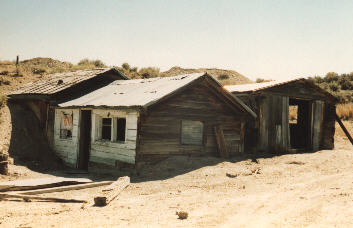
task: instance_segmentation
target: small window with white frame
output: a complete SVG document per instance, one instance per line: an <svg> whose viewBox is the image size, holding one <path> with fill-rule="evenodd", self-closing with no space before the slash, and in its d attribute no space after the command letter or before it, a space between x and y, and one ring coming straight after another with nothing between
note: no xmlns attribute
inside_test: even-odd
<svg viewBox="0 0 353 228"><path fill-rule="evenodd" d="M61 113L60 130L60 138L63 139L70 139L72 138L73 122L73 114L68 114L63 112Z"/></svg>
<svg viewBox="0 0 353 228"><path fill-rule="evenodd" d="M99 117L99 122L100 122L99 126L100 126L96 136L96 140L98 140L116 142L124 143L126 139L126 118L118 117Z"/></svg>

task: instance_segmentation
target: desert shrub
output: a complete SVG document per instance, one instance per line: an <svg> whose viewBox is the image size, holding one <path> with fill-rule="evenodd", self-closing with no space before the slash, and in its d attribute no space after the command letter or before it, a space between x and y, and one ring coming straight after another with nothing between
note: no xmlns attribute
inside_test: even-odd
<svg viewBox="0 0 353 228"><path fill-rule="evenodd" d="M345 81L340 81L340 85L342 90L353 90L353 83L347 80L343 80Z"/></svg>
<svg viewBox="0 0 353 228"><path fill-rule="evenodd" d="M82 59L82 61L81 59L77 65L81 66L84 65L89 65L90 61L89 59Z"/></svg>
<svg viewBox="0 0 353 228"><path fill-rule="evenodd" d="M47 72L45 68L34 68L32 71L33 74L43 74Z"/></svg>
<svg viewBox="0 0 353 228"><path fill-rule="evenodd" d="M82 59L77 65L77 66L86 68L90 69L88 68L103 68L107 66L100 60L90 60L86 58L84 59Z"/></svg>
<svg viewBox="0 0 353 228"><path fill-rule="evenodd" d="M338 81L339 77L339 75L337 73L333 72L329 72L329 74L328 72L324 78L324 81L328 83L335 81Z"/></svg>
<svg viewBox="0 0 353 228"><path fill-rule="evenodd" d="M94 66L99 68L103 68L107 66L100 60L94 60L93 63Z"/></svg>
<svg viewBox="0 0 353 228"><path fill-rule="evenodd" d="M139 70L139 74L144 78L147 78L158 77L160 73L160 69L155 67L145 67L147 68L142 68Z"/></svg>
<svg viewBox="0 0 353 228"><path fill-rule="evenodd" d="M127 63L123 63L122 66L122 68L128 71L130 70L130 65Z"/></svg>
<svg viewBox="0 0 353 228"><path fill-rule="evenodd" d="M221 76L220 74L217 78L220 80L224 80L229 79L229 75L223 74Z"/></svg>
<svg viewBox="0 0 353 228"><path fill-rule="evenodd" d="M266 80L262 78L257 78L256 81L256 83L268 82L272 80Z"/></svg>
<svg viewBox="0 0 353 228"><path fill-rule="evenodd" d="M138 71L138 67L132 67L131 69L130 67L130 72L137 72Z"/></svg>
<svg viewBox="0 0 353 228"><path fill-rule="evenodd" d="M5 70L1 72L0 71L0 75L8 75L9 73L9 71Z"/></svg>
<svg viewBox="0 0 353 228"><path fill-rule="evenodd" d="M337 83L331 82L329 85L329 89L335 92L338 91L339 91L339 85Z"/></svg>
<svg viewBox="0 0 353 228"><path fill-rule="evenodd" d="M339 118L344 119L353 119L353 103L346 103L342 104L338 104L336 110L336 112Z"/></svg>
<svg viewBox="0 0 353 228"><path fill-rule="evenodd" d="M10 81L2 79L1 77L0 80L0 86L3 85L10 85Z"/></svg>

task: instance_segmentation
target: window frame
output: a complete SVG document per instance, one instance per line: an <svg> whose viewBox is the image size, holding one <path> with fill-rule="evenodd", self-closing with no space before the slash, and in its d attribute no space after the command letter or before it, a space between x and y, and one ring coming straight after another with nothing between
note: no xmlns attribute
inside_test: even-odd
<svg viewBox="0 0 353 228"><path fill-rule="evenodd" d="M102 142L121 143L126 143L127 137L127 116L111 116L101 115L95 114L96 121L98 121L97 129L94 134L95 134L94 138L96 142ZM110 139L104 139L102 138L103 134L103 119L104 119L107 118L111 119L111 130ZM124 128L125 135L125 139L124 141L120 140L117 140L118 118L119 119L125 119L125 130Z"/></svg>

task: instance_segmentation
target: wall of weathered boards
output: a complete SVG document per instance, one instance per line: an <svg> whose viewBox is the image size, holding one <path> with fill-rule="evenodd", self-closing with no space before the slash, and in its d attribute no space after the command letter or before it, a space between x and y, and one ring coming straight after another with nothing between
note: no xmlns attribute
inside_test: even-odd
<svg viewBox="0 0 353 228"><path fill-rule="evenodd" d="M228 105L221 101L207 85L202 83L196 87L189 88L179 95L174 97L163 103L159 104L151 109L147 115L142 113L141 118L139 136L139 146L138 155L140 159L147 160L159 157L164 157L171 154L204 155L217 155L218 152L214 126L221 126L223 130L226 146L231 156L244 152L244 126L248 116L240 111L237 113L230 109ZM182 141L183 134L190 135L192 129L188 128L189 121L200 122L203 128L201 140L190 143Z"/></svg>
<svg viewBox="0 0 353 228"><path fill-rule="evenodd" d="M247 125L245 137L245 147L247 151L259 151L275 153L290 152L300 148L302 150L316 151L320 149L331 149L335 146L333 138L335 130L334 126L335 122L335 100L330 96L317 90L313 87L308 86L306 82L295 82L284 85L281 85L252 92L235 93L233 94L242 100L258 114L258 120ZM298 124L291 124L289 117L289 105L295 105L299 106L298 117ZM294 125L301 125L301 129L295 129L299 127ZM296 144L301 146L295 146Z"/></svg>
<svg viewBox="0 0 353 228"><path fill-rule="evenodd" d="M59 156L69 165L78 166L81 154L80 148L82 135L81 127L83 123L81 117L83 112L89 110L90 114L91 132L89 152L89 162L114 166L119 166L121 162L134 164L138 161L154 161L172 155L187 155L192 156L219 155L219 144L216 139L215 127L222 129L222 136L227 153L231 156L244 153L245 123L253 118L241 104L233 105L238 101L226 92L226 98L221 86L214 81L209 82L207 78L200 77L196 82L180 91L161 101L154 103L146 108L127 108L107 107L103 109L98 107L84 108L57 108L55 112L55 122L54 147ZM124 141L118 138L120 122L124 123Z"/></svg>

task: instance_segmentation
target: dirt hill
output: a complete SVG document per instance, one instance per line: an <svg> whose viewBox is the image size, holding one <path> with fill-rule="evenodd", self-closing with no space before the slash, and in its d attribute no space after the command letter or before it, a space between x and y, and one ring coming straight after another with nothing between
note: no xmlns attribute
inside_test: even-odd
<svg viewBox="0 0 353 228"><path fill-rule="evenodd" d="M99 60L91 60L85 59L81 61L76 65L68 62L63 62L55 59L39 57L22 61L19 62L18 70L16 69L16 65L14 61L0 61L0 85L2 93L7 93L29 82L36 81L44 78L53 73L98 68L107 67ZM126 69L123 67L116 67L129 77L133 79L146 77L146 71L147 73L147 77L155 77L159 76L164 77L173 76L181 74L185 74L203 72L208 72L219 80L223 85L252 83L251 80L237 72L232 70L226 70L214 68L207 68L187 69L175 66L164 72L159 72L158 68L149 67L139 69L136 67L130 69Z"/></svg>
<svg viewBox="0 0 353 228"><path fill-rule="evenodd" d="M187 69L175 66L176 67L173 67L167 71L161 73L161 76L173 76L183 74L197 73L202 72L206 72L217 78L223 85L237 84L241 84L252 83L252 81L246 77L237 72L233 70L228 70L213 68L205 68L191 69Z"/></svg>

